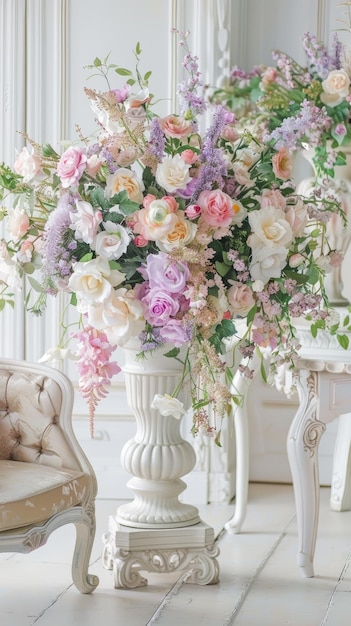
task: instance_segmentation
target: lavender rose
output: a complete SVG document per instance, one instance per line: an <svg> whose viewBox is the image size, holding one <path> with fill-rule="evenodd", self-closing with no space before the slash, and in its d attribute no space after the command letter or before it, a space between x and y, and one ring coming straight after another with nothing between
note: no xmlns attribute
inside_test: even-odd
<svg viewBox="0 0 351 626"><path fill-rule="evenodd" d="M144 277L149 279L150 288L156 287L161 290L164 290L170 293L177 294L182 294L186 286L186 282L189 276L189 269L184 263L171 261L169 256L165 252L161 252L156 255L149 255L145 264L144 264L142 273Z"/></svg>

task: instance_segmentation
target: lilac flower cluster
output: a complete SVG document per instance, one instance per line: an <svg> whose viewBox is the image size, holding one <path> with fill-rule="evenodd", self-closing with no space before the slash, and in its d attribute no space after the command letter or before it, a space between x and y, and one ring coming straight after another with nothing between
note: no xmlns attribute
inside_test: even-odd
<svg viewBox="0 0 351 626"><path fill-rule="evenodd" d="M284 147L291 149L296 149L302 141L306 141L312 146L318 145L319 140L322 128L326 131L330 129L332 121L327 112L325 107L319 108L307 99L302 102L300 110L296 116L286 117L282 122L280 126L264 136L264 141L273 141L277 149Z"/></svg>
<svg viewBox="0 0 351 626"><path fill-rule="evenodd" d="M187 80L183 80L178 86L177 92L182 113L183 113L186 119L192 119L204 113L207 108L207 103L203 95L198 95L198 90L203 89L203 82L201 79L201 73L199 70L198 61L198 57L190 53L187 42L188 33L182 33L173 28L172 31L177 33L184 38L179 41L179 46L184 47L186 51L182 64L189 77Z"/></svg>
<svg viewBox="0 0 351 626"><path fill-rule="evenodd" d="M326 46L322 43L317 41L316 37L307 32L303 37L303 46L308 59L309 68L314 72L316 72L323 81L326 78L331 70L340 69L341 65L341 53L342 47L337 35L337 33L334 33L333 44L333 53L330 55Z"/></svg>
<svg viewBox="0 0 351 626"><path fill-rule="evenodd" d="M160 126L159 120L155 117L151 122L150 137L149 149L150 153L156 157L160 161L162 160L164 152L165 144L165 136Z"/></svg>
<svg viewBox="0 0 351 626"><path fill-rule="evenodd" d="M212 123L205 136L201 150L199 160L203 165L199 176L196 181L193 197L193 201L197 199L201 191L212 188L215 182L219 188L223 188L223 181L227 173L227 168L222 151L216 147L221 133L227 121L228 113L222 106L218 106L215 111Z"/></svg>
<svg viewBox="0 0 351 626"><path fill-rule="evenodd" d="M55 294L58 290L53 281L59 278L65 279L71 274L72 268L72 252L69 248L65 246L64 235L67 231L71 223L72 197L67 193L59 198L55 211L51 212L45 226L44 238L43 263L43 270L44 279L48 285L49 293Z"/></svg>

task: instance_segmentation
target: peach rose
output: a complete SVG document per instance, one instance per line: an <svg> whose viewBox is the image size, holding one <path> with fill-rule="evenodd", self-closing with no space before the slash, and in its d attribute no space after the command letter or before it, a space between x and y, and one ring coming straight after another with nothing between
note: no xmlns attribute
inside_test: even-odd
<svg viewBox="0 0 351 626"><path fill-rule="evenodd" d="M113 174L109 175L106 181L106 185L105 194L108 199L117 194L123 190L127 192L129 199L139 204L143 203L143 197L144 185L142 181L135 172L127 168L120 167Z"/></svg>
<svg viewBox="0 0 351 626"><path fill-rule="evenodd" d="M292 171L292 158L289 149L283 146L272 158L273 171L276 177L282 180L286 180L290 179Z"/></svg>
<svg viewBox="0 0 351 626"><path fill-rule="evenodd" d="M235 281L229 281L232 285L227 292L227 296L230 309L233 314L241 317L245 317L254 305L255 301L252 291L250 287L242 283Z"/></svg>
<svg viewBox="0 0 351 626"><path fill-rule="evenodd" d="M160 119L159 122L160 126L163 131L168 137L177 138L187 137L194 132L194 127L192 122L183 118L183 117L172 114Z"/></svg>

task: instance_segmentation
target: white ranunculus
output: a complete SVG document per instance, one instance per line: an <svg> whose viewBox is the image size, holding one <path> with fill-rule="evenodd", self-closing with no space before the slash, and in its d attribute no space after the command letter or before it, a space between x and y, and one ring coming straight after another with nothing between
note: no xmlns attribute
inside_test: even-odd
<svg viewBox="0 0 351 626"><path fill-rule="evenodd" d="M174 157L169 156L165 157L158 165L156 171L156 179L159 185L165 189L168 193L172 193L179 189L185 189L191 178L189 172L191 165L185 163L180 154L176 154Z"/></svg>
<svg viewBox="0 0 351 626"><path fill-rule="evenodd" d="M162 395L160 394L156 394L151 404L151 408L159 410L160 414L165 417L172 416L177 419L181 419L182 415L186 412L183 406L183 403L177 399L167 394Z"/></svg>
<svg viewBox="0 0 351 626"><path fill-rule="evenodd" d="M77 297L90 304L95 304L104 302L110 295L113 288L123 282L125 275L117 270L111 270L108 261L101 257L85 262L76 262L73 268L73 273L70 278L68 284L69 291L76 293Z"/></svg>
<svg viewBox="0 0 351 626"><path fill-rule="evenodd" d="M98 233L96 236L95 240L91 246L95 251L97 255L110 260L114 259L115 260L120 258L127 250L130 239L126 229L122 226L111 221L107 221L102 224L105 230Z"/></svg>
<svg viewBox="0 0 351 626"><path fill-rule="evenodd" d="M249 246L254 249L263 246L270 248L277 247L288 247L294 239L292 228L290 224L286 219L284 211L275 207L268 206L255 211L250 212L248 217L252 233L248 239Z"/></svg>
<svg viewBox="0 0 351 626"><path fill-rule="evenodd" d="M136 298L133 290L129 290L125 288L120 288L112 291L108 299L98 306L89 305L86 312L89 324L95 328L104 331L110 344L122 346L126 344L129 339L138 335L144 329L145 325L144 311L142 303Z"/></svg>
<svg viewBox="0 0 351 626"><path fill-rule="evenodd" d="M252 260L249 268L251 276L254 281L261 281L265 284L272 278L280 278L282 269L285 267L288 252L288 248L281 247L271 248L265 247L257 248L253 249Z"/></svg>

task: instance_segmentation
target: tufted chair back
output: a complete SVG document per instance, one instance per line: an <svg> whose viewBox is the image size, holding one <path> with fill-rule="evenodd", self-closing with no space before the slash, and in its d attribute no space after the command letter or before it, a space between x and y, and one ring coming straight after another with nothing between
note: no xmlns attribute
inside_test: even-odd
<svg viewBox="0 0 351 626"><path fill-rule="evenodd" d="M77 531L76 545L72 563L72 577L77 588L83 593L89 593L97 587L98 579L88 573L89 560L95 534L95 500L97 489L95 473L75 437L72 426L72 414L74 394L72 384L64 374L46 365L2 359L0 363L0 552L27 552L43 545L52 531L66 523L74 523Z"/></svg>
<svg viewBox="0 0 351 626"><path fill-rule="evenodd" d="M60 423L60 418L64 404L63 391L57 381L48 376L48 372L22 371L11 368L0 362L0 459L19 461L42 464L57 468L80 469L79 465Z"/></svg>

